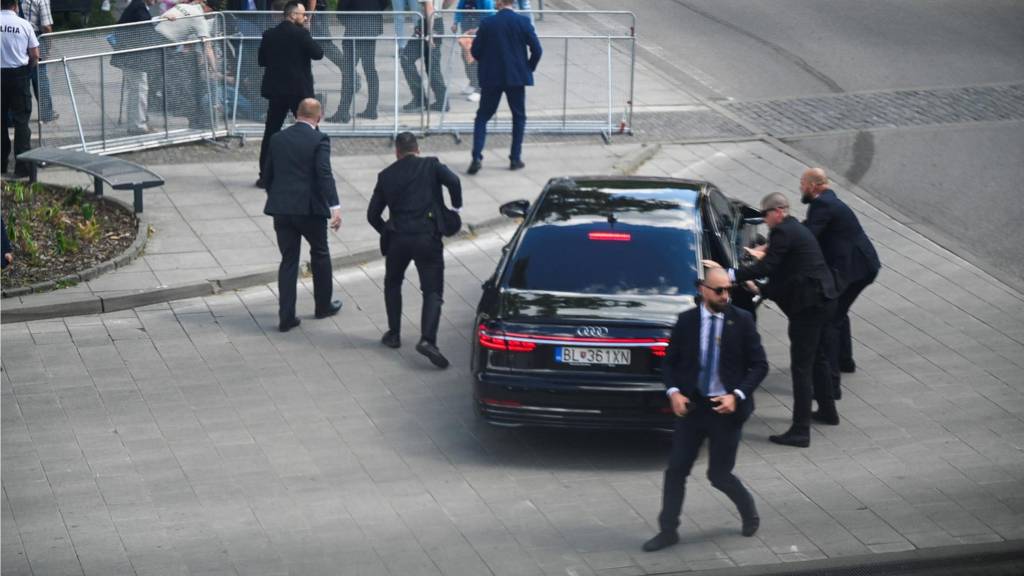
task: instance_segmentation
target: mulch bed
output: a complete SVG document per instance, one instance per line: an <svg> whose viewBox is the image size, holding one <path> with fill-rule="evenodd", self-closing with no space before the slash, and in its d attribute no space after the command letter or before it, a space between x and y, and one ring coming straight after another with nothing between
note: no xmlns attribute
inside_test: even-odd
<svg viewBox="0 0 1024 576"><path fill-rule="evenodd" d="M14 264L3 270L1 287L5 290L26 286L81 272L118 256L133 243L137 232L137 220L132 212L78 188L67 188L37 183L31 186L26 182L4 181L2 185L2 210L8 233L14 247Z"/></svg>

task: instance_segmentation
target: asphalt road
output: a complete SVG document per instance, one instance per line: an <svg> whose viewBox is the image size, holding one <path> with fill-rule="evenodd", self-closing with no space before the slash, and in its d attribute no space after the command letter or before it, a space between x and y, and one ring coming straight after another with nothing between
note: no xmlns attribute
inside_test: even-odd
<svg viewBox="0 0 1024 576"><path fill-rule="evenodd" d="M641 55L684 84L692 92L714 102L783 101L804 96L1021 83L1024 78L1024 4L1014 0L973 2L846 0L842 2L816 2L812 0L646 0L635 2L608 0L554 0L545 6L634 11L636 15ZM1024 287L1024 264L1017 253L1024 213L1017 191L1024 178L1024 131L1018 119L980 124L955 110L940 124L912 129L881 126L857 131L841 130L784 139L908 216L910 223L935 240L1019 289ZM968 102L959 112L984 104Z"/></svg>

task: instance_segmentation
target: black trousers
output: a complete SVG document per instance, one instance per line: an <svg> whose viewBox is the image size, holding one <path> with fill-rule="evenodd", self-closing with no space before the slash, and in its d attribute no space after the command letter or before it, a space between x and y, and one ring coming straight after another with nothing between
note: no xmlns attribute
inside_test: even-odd
<svg viewBox="0 0 1024 576"><path fill-rule="evenodd" d="M446 87L441 68L441 38L434 38L433 45L425 39L410 39L400 53L400 61L404 76L412 94L413 102L420 102L423 95L422 79L416 65L417 60L424 57L424 64L428 72L430 85L434 95L434 102L443 105L446 97ZM442 19L436 18L434 28L434 33L445 35Z"/></svg>
<svg viewBox="0 0 1024 576"><path fill-rule="evenodd" d="M269 99L263 138L260 149L259 163L260 177L263 175L271 137L280 131L289 111L295 116L300 102L308 96L296 95L286 95L284 96L276 96Z"/></svg>
<svg viewBox="0 0 1024 576"><path fill-rule="evenodd" d="M793 408L793 427L801 431L809 431L812 405L812 400L816 400L820 408L826 411L834 409L834 401L831 383L830 366L827 355L827 333L837 303L834 299L822 304L804 309L789 316L788 333L790 344L790 366L794 401Z"/></svg>
<svg viewBox="0 0 1024 576"><path fill-rule="evenodd" d="M279 304L279 319L283 323L295 317L296 299L296 287L298 276L301 239L305 238L310 247L310 262L313 278L315 312L328 311L332 298L332 272L327 235L327 219L321 216L275 215L273 219L279 249L282 257L278 274Z"/></svg>
<svg viewBox="0 0 1024 576"><path fill-rule="evenodd" d="M829 328L827 347L827 353L830 365L831 380L834 393L838 392L841 382L841 374L839 366L843 363L851 363L853 359L852 354L852 338L848 313L854 302L862 291L876 279L877 273L866 278L849 284L837 300L835 314Z"/></svg>
<svg viewBox="0 0 1024 576"><path fill-rule="evenodd" d="M389 330L396 334L400 333L402 310L402 294L401 289L406 270L410 262L414 262L419 276L423 302L421 318L421 338L436 345L442 303L444 276L443 243L437 234L407 235L395 234L391 241L386 258L385 282L384 291Z"/></svg>
<svg viewBox="0 0 1024 576"><path fill-rule="evenodd" d="M732 474L742 431L742 422L734 415L720 415L712 411L710 402L705 398L691 399L689 414L676 421L669 464L664 477L662 510L658 517L660 530L672 532L677 530L684 497L686 480L698 455L704 440L708 440L709 463L707 475L712 485L724 493L736 506L743 519L757 514L753 498L738 478Z"/></svg>
<svg viewBox="0 0 1024 576"><path fill-rule="evenodd" d="M379 79L375 64L375 40L344 40L343 44L344 48L344 60L341 103L339 110L350 115L354 92L355 64L360 61L367 80L368 90L368 98L366 111L376 113L378 107L379 93Z"/></svg>
<svg viewBox="0 0 1024 576"><path fill-rule="evenodd" d="M32 110L32 97L30 86L30 71L28 66L17 68L4 68L0 80L0 114L2 120L2 170L6 175L12 150L11 140L8 132L10 128L14 127L14 140L13 151L15 156L30 149L31 132L29 122ZM27 174L29 165L18 162L15 167L18 172Z"/></svg>

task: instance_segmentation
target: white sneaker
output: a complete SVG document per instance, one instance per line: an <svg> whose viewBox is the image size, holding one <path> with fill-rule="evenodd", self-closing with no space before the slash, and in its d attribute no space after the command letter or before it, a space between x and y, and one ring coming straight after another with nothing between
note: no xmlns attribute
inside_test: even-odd
<svg viewBox="0 0 1024 576"><path fill-rule="evenodd" d="M463 87L461 91L463 95L468 95L472 94L477 91L476 90L471 84L467 84L467 85Z"/></svg>
<svg viewBox="0 0 1024 576"><path fill-rule="evenodd" d="M481 96L479 92L475 92L468 95L467 96L467 100L475 103L480 101L481 97Z"/></svg>

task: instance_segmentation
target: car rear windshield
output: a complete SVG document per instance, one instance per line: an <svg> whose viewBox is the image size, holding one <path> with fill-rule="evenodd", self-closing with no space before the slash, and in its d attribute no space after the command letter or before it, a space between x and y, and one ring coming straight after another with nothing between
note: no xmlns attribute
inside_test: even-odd
<svg viewBox="0 0 1024 576"><path fill-rule="evenodd" d="M564 195L555 202L549 197L539 212L539 221L526 230L507 268L507 284L510 288L593 294L694 294L697 276L693 213L693 193L683 192L666 203L666 195L631 191L627 203L620 196L591 190L586 198L587 208L582 210L578 197ZM604 213L605 207L615 208Z"/></svg>

